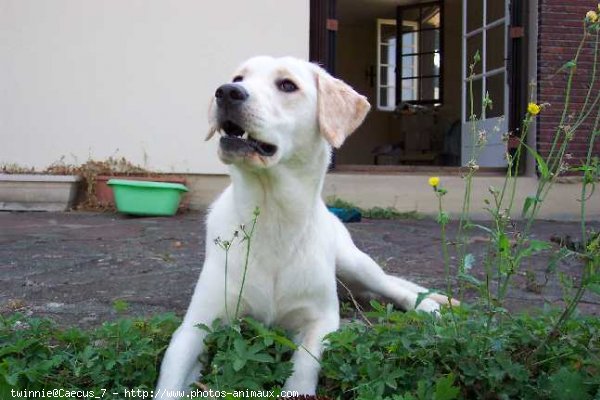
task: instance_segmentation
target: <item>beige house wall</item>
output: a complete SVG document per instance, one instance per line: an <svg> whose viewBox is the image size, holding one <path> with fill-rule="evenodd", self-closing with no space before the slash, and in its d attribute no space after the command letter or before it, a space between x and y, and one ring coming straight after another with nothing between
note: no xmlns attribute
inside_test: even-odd
<svg viewBox="0 0 600 400"><path fill-rule="evenodd" d="M63 158L66 163L83 163L89 158L101 160L111 156L122 157L155 171L189 173L223 173L227 171L214 154L217 141L204 142L207 127L206 116L209 100L217 86L231 78L230 74L238 63L254 55L291 55L307 59L309 47L309 2L304 0L286 0L283 15L280 0L231 0L209 1L187 0L168 1L160 0L0 0L0 164L12 163L41 169Z"/></svg>

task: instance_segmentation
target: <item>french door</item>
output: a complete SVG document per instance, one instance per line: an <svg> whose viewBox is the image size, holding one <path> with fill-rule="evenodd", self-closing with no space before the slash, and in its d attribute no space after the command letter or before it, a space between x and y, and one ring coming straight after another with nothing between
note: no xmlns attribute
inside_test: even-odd
<svg viewBox="0 0 600 400"><path fill-rule="evenodd" d="M509 92L507 77L508 37L509 15L508 0L463 0L462 75L462 165L466 165L470 160L480 135L485 131L486 144L478 154L478 164L483 167L503 167L507 165L505 157L506 143L502 141L502 134L508 131L508 119L507 119ZM470 66L474 63L475 55L479 53L479 59L472 72ZM486 107L486 97L492 101L491 106ZM471 115L475 115L478 122L471 122Z"/></svg>

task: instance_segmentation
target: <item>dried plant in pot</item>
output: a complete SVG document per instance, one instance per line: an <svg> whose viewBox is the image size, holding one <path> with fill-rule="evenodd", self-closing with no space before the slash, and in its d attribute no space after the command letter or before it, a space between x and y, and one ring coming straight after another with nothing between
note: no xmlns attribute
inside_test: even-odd
<svg viewBox="0 0 600 400"><path fill-rule="evenodd" d="M85 200L80 206L85 209L95 209L114 210L115 206L115 202L112 188L108 186L108 181L115 178L129 180L176 183L185 185L186 181L185 177L179 175L165 174L160 174L151 172L144 168L130 162L123 157L119 158L110 157L104 161L90 160L78 167L78 172L84 181L85 191ZM179 209L186 209L189 205L188 197L185 195L181 202Z"/></svg>

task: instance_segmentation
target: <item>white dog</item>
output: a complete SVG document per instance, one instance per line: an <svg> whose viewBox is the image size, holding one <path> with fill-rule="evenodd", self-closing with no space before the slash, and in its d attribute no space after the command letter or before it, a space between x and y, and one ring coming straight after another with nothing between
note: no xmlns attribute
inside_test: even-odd
<svg viewBox="0 0 600 400"><path fill-rule="evenodd" d="M209 111L210 129L207 140L220 130L219 158L229 166L232 183L212 205L207 222L206 258L190 304L182 324L174 334L163 360L155 396L162 397L170 390L187 390L199 377L201 366L198 361L206 333L195 326L199 323L210 325L218 317L226 322L236 308L246 259L245 246L232 246L228 254L228 273L225 275L225 252L214 243L215 237L228 238L244 224L248 230L258 206L260 213L252 239L246 278L240 302L240 315L249 315L267 324L274 324L296 333L295 340L300 346L293 356L293 372L283 388L304 394L315 394L320 363L312 356L321 357L323 336L339 328L339 314L335 275L350 287L384 296L404 309L414 309L418 294L427 290L415 284L385 274L373 260L355 246L346 228L326 207L321 198L323 182L330 160L331 146L338 148L362 122L370 108L366 98L316 65L293 58L256 57L245 62L234 75L233 82L218 87ZM447 299L443 296L431 294L418 305L419 310L435 313Z"/></svg>

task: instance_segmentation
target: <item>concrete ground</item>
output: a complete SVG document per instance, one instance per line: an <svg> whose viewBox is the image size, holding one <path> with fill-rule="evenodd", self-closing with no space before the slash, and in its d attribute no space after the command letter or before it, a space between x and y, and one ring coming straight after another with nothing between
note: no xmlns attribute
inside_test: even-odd
<svg viewBox="0 0 600 400"><path fill-rule="evenodd" d="M50 316L63 325L93 326L118 316L113 306L115 300L124 300L130 305L123 315L149 315L170 311L181 315L185 310L203 262L205 238L202 212L190 212L170 218L133 218L111 213L68 212L64 213L0 213L0 313L19 311L38 316ZM446 287L442 259L439 226L431 219L369 220L347 225L357 245L376 259L388 272L402 276L428 287L442 289ZM506 305L513 311L540 305L545 302L560 303L562 292L556 276L552 275L545 284L544 272L549 255L537 255L528 260L511 288ZM567 222L539 221L533 232L533 238L549 241L553 236L569 236L576 241L579 236L579 224ZM473 232L469 240L475 259L474 273L482 277L481 255L488 243L482 232ZM585 313L600 315L600 298L589 295L580 306ZM560 264L560 270L577 279L582 266L576 259ZM456 230L453 224L449 229L451 238ZM599 222L591 225L599 230Z"/></svg>

